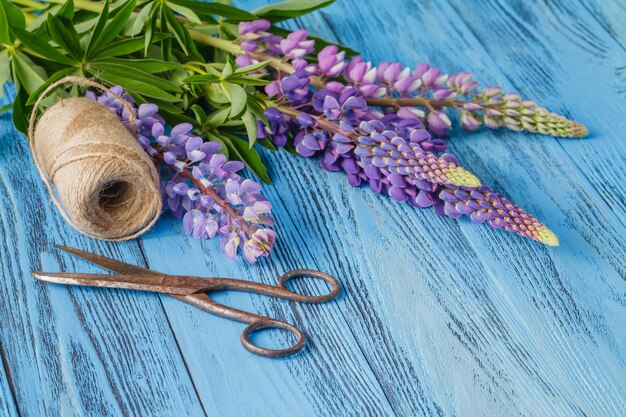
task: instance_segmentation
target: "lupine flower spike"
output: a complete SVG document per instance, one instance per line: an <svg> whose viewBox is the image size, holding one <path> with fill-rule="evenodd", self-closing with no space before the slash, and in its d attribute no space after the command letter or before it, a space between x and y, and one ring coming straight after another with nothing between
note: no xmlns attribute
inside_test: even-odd
<svg viewBox="0 0 626 417"><path fill-rule="evenodd" d="M534 103L490 87L478 92L478 85L467 72L446 76L438 69L422 64L411 70L398 63L382 63L377 68L357 57L346 62L344 53L335 46L327 46L313 57L314 44L303 30L293 32L285 39L269 34L270 22L261 20L240 24L241 44L245 53L236 59L241 66L270 58L281 70L275 72L273 81L265 87L265 93L277 103L265 112L268 124L259 121L259 139L268 138L277 146L285 146L290 138L297 152L304 157L321 156L321 167L329 171L345 171L350 185L368 184L373 191L385 193L398 202L407 202L416 207L433 207L438 214L454 218L466 215L475 223L486 223L552 246L558 245L558 238L546 226L501 195L482 184L478 178L461 166L454 154L444 153L448 144L439 138L447 133L452 123L444 110L448 108L459 110L461 126L467 130L475 130L483 124L491 128L503 126L515 130L525 130L553 135L578 137L587 134L584 127L538 107Z"/></svg>
<svg viewBox="0 0 626 417"><path fill-rule="evenodd" d="M183 219L183 227L186 233L198 239L208 239L219 236L221 248L228 257L234 258L240 250L248 262L255 262L260 256L268 256L275 241L275 234L272 230L271 205L261 193L261 184L242 177L237 173L245 166L241 161L227 161L225 155L218 153L221 144L204 140L193 133L191 124L184 123L169 127L158 113L158 107L154 104L142 104L136 110L136 129L138 142L154 160L161 171L162 177L161 187L165 209L171 212L175 217ZM128 112L114 96L108 93L97 95L89 91L85 96L104 105L119 116L122 121L130 128ZM110 91L132 103L132 98L123 92L121 87L115 86Z"/></svg>
<svg viewBox="0 0 626 417"><path fill-rule="evenodd" d="M444 110L449 109L458 112L461 127L466 130L475 130L483 125L493 129L503 127L516 131L526 131L560 137L580 138L588 134L587 129L581 124L550 112L532 101L521 99L517 94L505 94L499 87L488 87L481 89L468 71L449 75L426 63L419 64L414 68L405 67L400 63L383 62L375 66L359 57L345 61L345 52L339 52L336 45L328 45L316 57L312 56L315 41L307 39L307 33L302 29L292 33L285 39L268 33L271 24L263 19L252 22L242 23L240 27L240 41L245 53L242 59L253 62L273 56L279 58L278 65L281 71L289 70L296 78L303 79L303 70L310 76L311 84L319 88L340 83L343 88L356 88L369 105L401 114L414 113L432 133L440 137L446 135L453 123ZM279 91L280 84L287 80L288 90L293 80L290 75L268 87L269 95Z"/></svg>

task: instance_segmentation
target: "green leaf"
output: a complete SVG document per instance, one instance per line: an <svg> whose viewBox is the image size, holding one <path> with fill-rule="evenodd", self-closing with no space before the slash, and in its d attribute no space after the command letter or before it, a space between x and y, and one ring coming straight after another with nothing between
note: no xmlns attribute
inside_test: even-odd
<svg viewBox="0 0 626 417"><path fill-rule="evenodd" d="M152 5L149 3L145 6L144 6L136 16L131 29L130 36L133 37L140 33L143 28L144 27L152 9Z"/></svg>
<svg viewBox="0 0 626 417"><path fill-rule="evenodd" d="M17 93L13 105L13 123L17 130L27 135L28 127L28 122L26 114L24 113L25 107L22 103L26 100L25 93L21 88Z"/></svg>
<svg viewBox="0 0 626 417"><path fill-rule="evenodd" d="M123 29L129 19L131 14L134 9L136 4L136 0L128 0L117 8L115 10L116 14L108 23L103 30L102 34L93 46L93 50L96 51L103 48L116 38Z"/></svg>
<svg viewBox="0 0 626 417"><path fill-rule="evenodd" d="M58 71L51 76L36 90L30 94L26 103L27 106L33 105L41 94L49 85L58 80L76 71L76 68L65 68L59 71Z"/></svg>
<svg viewBox="0 0 626 417"><path fill-rule="evenodd" d="M267 184L271 184L271 178L270 178L258 152L255 148L250 148L246 141L232 134L224 133L224 138L223 142L228 148L230 159L239 159L262 181Z"/></svg>
<svg viewBox="0 0 626 417"><path fill-rule="evenodd" d="M151 8L152 12L151 13L151 17L149 22L145 28L145 34L144 55L147 55L149 47L152 43L154 37L157 32L156 31L158 18L158 14L153 11L157 11L156 10L158 3L154 1Z"/></svg>
<svg viewBox="0 0 626 417"><path fill-rule="evenodd" d="M245 74L258 71L263 68L269 65L270 61L268 60L269 61L264 61L254 64L238 68L234 71L234 74Z"/></svg>
<svg viewBox="0 0 626 417"><path fill-rule="evenodd" d="M77 64L77 61L65 55L55 48L53 47L45 40L40 36L34 35L24 30L15 28L14 32L23 44L42 57L47 60L67 65L73 65Z"/></svg>
<svg viewBox="0 0 626 417"><path fill-rule="evenodd" d="M56 14L57 15L69 20L73 19L74 15L74 4L73 0L67 0L60 8Z"/></svg>
<svg viewBox="0 0 626 417"><path fill-rule="evenodd" d="M139 80L131 79L122 75L114 74L110 72L93 74L106 81L112 84L121 86L126 89L148 97L159 99L166 102L175 102L180 101L180 99L169 93L147 82Z"/></svg>
<svg viewBox="0 0 626 417"><path fill-rule="evenodd" d="M182 24L169 9L163 7L162 11L168 26L172 29L172 33L183 50L184 54L188 54L188 48L187 50L188 40L188 33Z"/></svg>
<svg viewBox="0 0 626 417"><path fill-rule="evenodd" d="M3 9L9 27L13 28L24 29L25 27L25 18L20 8L9 2L5 0L0 0L0 9ZM1 40L0 43L4 43Z"/></svg>
<svg viewBox="0 0 626 417"><path fill-rule="evenodd" d="M184 79L183 82L188 83L216 83L220 81L220 79L218 76L210 74L201 74L203 75L198 75L190 76Z"/></svg>
<svg viewBox="0 0 626 417"><path fill-rule="evenodd" d="M154 59L132 59L110 58L106 60L107 63L130 66L151 74L160 73L181 68L181 64L177 62L165 61Z"/></svg>
<svg viewBox="0 0 626 417"><path fill-rule="evenodd" d="M251 111L247 110L242 117L248 137L249 147L252 148L257 139L257 126L256 119Z"/></svg>
<svg viewBox="0 0 626 417"><path fill-rule="evenodd" d="M109 11L109 0L105 0L103 7L96 24L92 31L90 35L88 44L86 48L87 55L89 56L93 55L94 50L97 43L100 37L108 19Z"/></svg>
<svg viewBox="0 0 626 417"><path fill-rule="evenodd" d="M214 128L222 126L227 120L231 109L227 107L222 109L215 111L209 115L206 119L206 125L210 127L214 127Z"/></svg>
<svg viewBox="0 0 626 417"><path fill-rule="evenodd" d="M202 126L206 121L207 117L206 113L202 107L196 104L195 104L191 106L191 110L192 110L198 123L198 125Z"/></svg>
<svg viewBox="0 0 626 417"><path fill-rule="evenodd" d="M173 3L187 8L191 10L201 17L205 17L220 16L235 21L243 21L256 19L255 15L248 12L229 5L221 4L214 2L204 2L185 0L169 0L169 3Z"/></svg>
<svg viewBox="0 0 626 417"><path fill-rule="evenodd" d="M18 51L14 51L12 55L13 59L14 71L16 73L21 85L27 94L29 94L37 90L48 78L42 68L34 64L32 60L22 53Z"/></svg>
<svg viewBox="0 0 626 417"><path fill-rule="evenodd" d="M81 60L84 55L78 39L78 35L73 26L64 24L58 17L50 14L47 19L47 27L53 41L57 43L61 47L76 60Z"/></svg>
<svg viewBox="0 0 626 417"><path fill-rule="evenodd" d="M260 18L266 19L273 23L282 21L291 18L296 18L332 4L336 0L288 0L283 2L270 4L254 10L252 13Z"/></svg>
<svg viewBox="0 0 626 417"><path fill-rule="evenodd" d="M124 77L151 84L162 90L179 93L183 91L178 85L164 78L151 74L129 65L110 62L110 60L105 61L99 60L95 60L91 63L91 67L104 73L109 73L119 77Z"/></svg>
<svg viewBox="0 0 626 417"><path fill-rule="evenodd" d="M6 112L12 109L13 107L13 103L10 103L0 106L0 115L1 115Z"/></svg>
<svg viewBox="0 0 626 417"><path fill-rule="evenodd" d="M231 76L226 79L226 81L241 85L244 85L263 86L268 84L272 81L259 78L251 77L239 77Z"/></svg>
<svg viewBox="0 0 626 417"><path fill-rule="evenodd" d="M10 80L11 76L11 63L8 51L4 50L0 52L0 100L3 95L3 87L6 82Z"/></svg>
<svg viewBox="0 0 626 417"><path fill-rule="evenodd" d="M131 54L144 49L146 41L146 37L137 37L139 38L128 39L113 43L101 50L96 55L97 58L105 58ZM166 34L156 33L152 39L156 42L162 40L169 36Z"/></svg>
<svg viewBox="0 0 626 417"><path fill-rule="evenodd" d="M224 82L220 85L222 85L224 92L228 98L231 104L231 108L230 117L232 119L240 117L244 112L246 108L247 102L247 94L243 87L232 83Z"/></svg>
<svg viewBox="0 0 626 417"><path fill-rule="evenodd" d="M232 75L236 67L235 62L234 64L233 60L228 57L222 71L220 76L221 80L224 80Z"/></svg>
<svg viewBox="0 0 626 417"><path fill-rule="evenodd" d="M4 3L0 1L0 44L11 45L12 43L9 31L9 25L6 12L4 7Z"/></svg>
<svg viewBox="0 0 626 417"><path fill-rule="evenodd" d="M202 23L199 17L190 9L184 6L175 3L170 1L169 0L166 4L168 8L181 15L188 19L190 22L200 24Z"/></svg>

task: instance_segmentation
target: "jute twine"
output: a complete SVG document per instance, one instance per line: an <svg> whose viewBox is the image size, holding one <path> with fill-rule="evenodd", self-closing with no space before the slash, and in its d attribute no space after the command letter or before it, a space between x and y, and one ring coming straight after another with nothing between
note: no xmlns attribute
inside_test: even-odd
<svg viewBox="0 0 626 417"><path fill-rule="evenodd" d="M116 241L132 239L147 231L156 221L160 214L162 205L159 187L159 178L155 165L134 137L135 115L131 105L102 84L80 77L68 76L53 83L39 96L30 116L28 135L34 162L51 197L65 220L78 231L96 239ZM122 102L128 111L133 133L129 131L114 113L104 106L84 97L64 99L44 111L35 128L38 110L43 99L55 88L64 83L71 83L94 87L107 92Z"/></svg>

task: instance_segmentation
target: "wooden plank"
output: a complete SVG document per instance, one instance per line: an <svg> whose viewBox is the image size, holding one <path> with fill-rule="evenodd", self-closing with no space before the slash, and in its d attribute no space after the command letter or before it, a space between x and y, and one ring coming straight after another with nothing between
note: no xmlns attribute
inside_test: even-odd
<svg viewBox="0 0 626 417"><path fill-rule="evenodd" d="M225 260L214 242L198 242L183 237L179 222L164 218L139 244L97 244L71 233L53 210L36 202L46 200L20 142L0 149L0 221L2 241L0 316L12 318L0 334L21 415L76 413L90 414L174 415L184 408L186 414L275 416L296 415L619 415L625 408L624 317L624 225L619 182L610 170L620 166L624 148L614 125L601 142L575 142L508 133L457 134L452 147L480 177L545 220L562 236L563 247L552 250L488 228L442 218L348 186L342 175L322 172L316 163L280 153L267 156L276 184L265 189L275 208L279 241L274 255L255 266ZM525 33L506 32L510 17L497 2L469 13L457 3L391 1L374 3L345 0L298 23L319 35L337 38L376 60L400 59L410 65L425 59L454 70L471 69L485 79L524 93L591 124L592 132L605 132L604 122L623 123L623 114L582 99L605 95L608 104L619 107L618 95L597 80L585 81L580 92L570 92L576 58L588 60L577 70L608 75L615 46L602 31L591 30L611 54L594 55L593 48L577 52L583 41L551 29L549 22L562 16L526 14L541 47L533 51L541 65L530 62ZM83 262L71 263L51 252L49 240L63 238L65 242L139 263L168 272L241 277L272 283L281 272L296 267L315 267L340 277L346 292L335 302L322 305L298 305L243 295L221 295L219 301L295 322L311 336L311 347L302 355L280 361L258 358L242 350L237 339L244 326L211 316L163 296L164 313L157 296L112 291L35 286L26 274L34 267L88 269ZM542 69L549 72L549 84L532 87ZM275 334L262 340L271 345L287 342L283 334ZM514 52L488 50L504 40ZM30 243L45 224L46 236ZM304 285L305 290L321 291L321 285ZM547 48L558 43L562 52Z"/></svg>
<svg viewBox="0 0 626 417"><path fill-rule="evenodd" d="M624 25L624 18L626 15L626 3L619 0L606 0L600 1L580 0L580 4L587 9L588 13L595 18L602 27L622 48L626 50L626 25ZM574 3L565 5L577 11L579 6L576 2L571 2ZM625 77L622 71L620 76Z"/></svg>
<svg viewBox="0 0 626 417"><path fill-rule="evenodd" d="M0 371L0 414L4 416L11 417L18 417L17 407L16 406L14 397L11 389L10 376L7 372L7 367L8 367L0 348L0 352L2 361L2 368ZM4 319L1 315L0 319Z"/></svg>
<svg viewBox="0 0 626 417"><path fill-rule="evenodd" d="M426 388L426 397L446 414L535 415L612 415L624 409L624 368L623 356L624 336L618 321L623 312L624 232L622 218L619 170L622 145L617 132L624 118L617 110L607 110L613 117L615 135L602 136L603 146L502 132L484 132L453 142L454 150L483 178L552 225L565 241L560 249L550 250L495 231L462 222L458 225L368 196L360 202L360 191L349 191L328 176L295 166L291 173L305 177L294 195L310 197L311 191L325 186L324 199L335 201L327 207L305 204L301 212L294 205L289 214L298 217L299 233L306 233L308 219L317 225L311 228L312 241L323 239L327 250L355 258L358 266L372 265L372 274L362 274L359 287L375 293L379 277L393 277L375 305L377 315L408 318L398 323L382 320L392 340L403 342L418 368L418 383ZM302 18L303 26L320 35L340 34L338 40L365 52L366 57L377 61L398 59L411 64L426 59L452 70L470 69L507 88L520 87L528 68L537 69L527 61L519 62L511 80L505 76L452 8L440 9L435 2L388 2L375 4L343 1L330 8L327 16ZM602 130L605 115L578 94L567 90L566 79L573 77L571 61L554 60L540 67L563 67L549 98L536 87L516 88L552 108L570 114L589 116L592 132ZM583 91L619 106L618 96L590 81ZM397 393L395 404L408 403L396 384L380 379L387 393ZM350 325L364 328L361 346L367 345L367 336L375 331L361 317ZM472 19L478 26L492 7L484 7ZM605 64L594 60L582 68L593 73ZM373 368L385 369L374 354L368 360ZM498 45L498 33L491 33L490 45ZM419 351L420 342L436 352ZM381 32L391 42L378 42ZM331 218L315 219L329 210ZM509 47L523 42L507 39ZM509 69L512 63L497 59ZM291 165L281 161L282 171ZM343 218L350 227L340 227ZM347 240L348 251L340 246ZM487 33L494 25L483 26Z"/></svg>
<svg viewBox="0 0 626 417"><path fill-rule="evenodd" d="M137 242L113 244L94 241L79 235L65 224L50 202L31 161L25 138L15 132L7 115L3 115L0 120L0 241L2 256L0 260L0 345L20 416L77 415L103 416L110 415L174 415L182 409L188 410L188 415L205 415L172 334L158 297L154 295L102 289L72 288L41 283L31 278L30 270L59 270L96 271L93 266L60 253L52 247L52 243L63 243L133 262L142 261Z"/></svg>
<svg viewBox="0 0 626 417"><path fill-rule="evenodd" d="M309 337L309 345L304 353L284 360L270 360L251 355L240 345L239 336L244 326L202 312L169 298L164 298L163 303L199 394L209 415L236 416L240 415L273 416L291 415L296 409L301 416L361 414L359 415L393 415L393 411L354 338L342 317L343 296L338 301L319 305L300 305L246 294L226 293L215 296L218 301L240 308L291 322L304 329ZM154 230L141 239L151 269L195 275L234 277L274 284L282 272L299 267L326 269L305 250L294 254L289 248L298 248L283 235L297 228L281 215L282 223L278 231L281 242L272 257L251 267L242 261L226 261L216 242L199 242L185 237L179 221L163 219ZM283 334L273 334L262 341L269 346L285 346L288 341ZM323 285L312 284L304 286L304 291L323 292ZM287 212L277 203L276 208L282 213ZM305 243L294 242L304 249ZM338 275L344 284L344 276Z"/></svg>

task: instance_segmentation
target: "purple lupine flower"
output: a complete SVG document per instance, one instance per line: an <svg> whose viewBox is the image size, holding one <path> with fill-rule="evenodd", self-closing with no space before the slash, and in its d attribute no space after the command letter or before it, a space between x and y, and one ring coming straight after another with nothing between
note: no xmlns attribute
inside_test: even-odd
<svg viewBox="0 0 626 417"><path fill-rule="evenodd" d="M321 73L327 77L334 78L340 75L343 71L347 64L345 61L345 51L338 52L337 46L333 45L328 45L320 51L317 57Z"/></svg>
<svg viewBox="0 0 626 417"><path fill-rule="evenodd" d="M297 153L306 157L321 156L320 165L328 171L344 171L351 186L368 184L374 192L383 193L400 202L407 202L416 207L433 207L437 213L454 218L466 214L474 221L484 221L493 227L499 227L548 244L559 242L553 234L533 217L507 202L505 206L522 220L521 225L501 211L502 197L497 202L475 176L459 166L457 158L449 153L440 154L446 147L445 141L431 136L426 127L437 136L445 135L452 122L442 108L432 107L426 112L413 106L398 106L395 111L387 109L383 112L369 105L368 100L401 97L423 97L444 102L471 95L477 87L468 72L449 76L426 64L420 64L412 71L398 63L383 62L377 68L357 57L346 62L336 46L323 48L315 61L307 61L306 70L301 67L302 57L284 56L296 68L292 74L280 74L265 88L268 95L287 101L289 116L276 107L265 110L269 125L260 124L264 137L268 136L277 144L283 145L291 137ZM483 111L495 122L516 128L513 121L504 118L515 116L511 111L502 114L475 102L464 102L462 109L461 124L467 130L477 129L483 122L474 112ZM506 101L512 109L523 106L514 96L500 97L500 92L487 89L491 102ZM291 41L281 43L287 50L305 39L304 32L298 32ZM312 76L329 78L323 88L313 89ZM445 201L451 191L456 196L474 195L472 200ZM342 80L331 80L341 70Z"/></svg>
<svg viewBox="0 0 626 417"><path fill-rule="evenodd" d="M135 111L138 142L160 167L162 176L161 188L165 209L182 220L184 232L200 240L220 236L220 246L228 257L234 258L240 251L248 262L255 262L259 256L268 256L275 242L275 235L271 228L274 220L270 217L271 205L261 193L261 185L252 180L241 177L238 173L245 165L239 161L228 161L223 154L217 153L221 147L220 143L207 141L194 134L192 124L182 123L170 128L159 114L156 104L142 104ZM100 96L88 92L87 97L103 104L116 113L121 120L128 124L128 112L115 97L107 93ZM115 87L111 90L120 97L123 93L121 87Z"/></svg>
<svg viewBox="0 0 626 417"><path fill-rule="evenodd" d="M446 108L461 112L460 125L467 130L474 130L483 125L492 128L504 127L516 131L523 130L562 137L584 137L588 132L584 126L539 107L532 101L522 100L517 95L505 94L496 87L488 87L481 91L470 73L464 72L449 75L426 63L419 64L412 70L398 62L382 62L375 67L358 57L345 61L345 52L332 45L324 47L316 57L312 56L314 41L307 38L307 32L303 30L294 31L284 39L267 34L268 24L265 20L240 24L241 41L244 52L254 54L253 49L265 51L289 61L294 68L329 80L341 78L347 82L346 87L359 88L363 97L370 100L370 104L380 105L388 109L398 107L397 99L409 100L414 106L429 110L421 118L427 128L437 136L444 136L453 124L450 118L445 112ZM254 46L245 45L254 37Z"/></svg>
<svg viewBox="0 0 626 417"><path fill-rule="evenodd" d="M561 136L583 137L587 132L583 126L537 107L535 103L504 92L496 87L481 89L468 72L449 75L425 62L412 69L395 62L383 62L375 66L359 57L345 61L345 54L335 46L324 47L316 57L312 55L313 45L306 37L306 31L295 31L285 39L257 42L258 48L292 66L295 79L282 67L266 90L267 94L278 99L285 112L280 107L266 110L269 126L260 123L261 137L268 137L279 145L291 138L298 153L307 157L321 155L320 165L327 171L346 171L349 184L356 186L367 183L374 192L384 193L398 201L405 201L416 207L432 207L440 214L452 217L467 215L474 221L484 221L493 227L499 227L550 244L559 242L545 226L523 211L481 185L477 178L460 167L454 154L444 153L446 142L438 138L446 135L453 122L446 110L453 109L460 113L460 124L464 130L475 130L484 124L491 128L506 127L512 130L525 130ZM451 202L449 192L460 200ZM467 199L463 193L469 193L471 199ZM266 36L260 32L258 39ZM255 53L246 53L253 58Z"/></svg>

